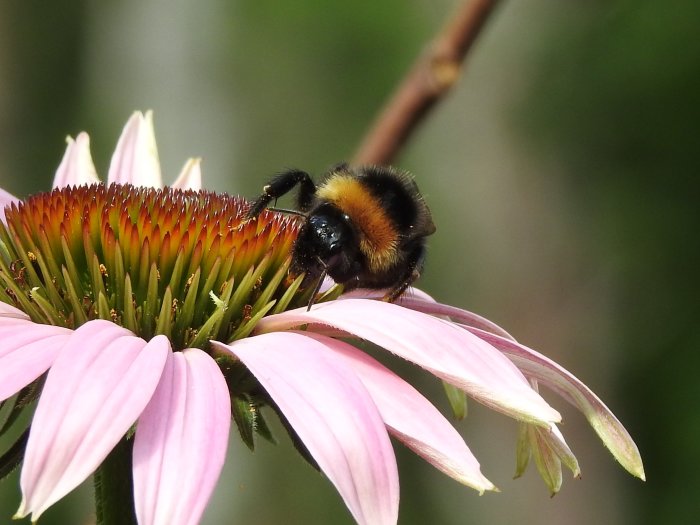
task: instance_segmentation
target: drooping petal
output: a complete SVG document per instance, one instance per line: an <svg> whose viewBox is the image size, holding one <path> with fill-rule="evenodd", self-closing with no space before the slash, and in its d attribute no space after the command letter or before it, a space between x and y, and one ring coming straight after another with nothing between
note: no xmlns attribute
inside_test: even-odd
<svg viewBox="0 0 700 525"><path fill-rule="evenodd" d="M518 419L544 425L562 420L560 414L551 407L529 385L522 373L506 358L490 345L454 324L389 303L356 299L345 299L315 305L309 312L304 308L285 312L263 318L255 328L258 333L292 328L305 324L311 324L310 331L316 330L315 325L328 325L372 342L424 368L442 379L463 389L473 397L488 406Z"/></svg>
<svg viewBox="0 0 700 525"><path fill-rule="evenodd" d="M185 164L176 180L171 186L176 189L199 191L202 186L201 163L201 158L190 158Z"/></svg>
<svg viewBox="0 0 700 525"><path fill-rule="evenodd" d="M155 393L138 421L133 452L134 491L137 520L141 524L185 525L198 523L220 474L226 454L231 416L230 397L225 380L214 360L206 353L197 348L171 354Z"/></svg>
<svg viewBox="0 0 700 525"><path fill-rule="evenodd" d="M412 289L413 295L405 295L400 298L398 302L401 306L432 315L443 316L447 316L452 320L466 325L488 331L509 339L514 339L507 331L491 321L475 313L452 306L436 302L425 293L417 289Z"/></svg>
<svg viewBox="0 0 700 525"><path fill-rule="evenodd" d="M605 404L584 384L571 373L547 357L519 343L479 329L468 327L467 329L503 352L527 375L541 382L578 408L584 415L603 442L620 464L634 476L645 479L641 456L636 445L625 428Z"/></svg>
<svg viewBox="0 0 700 525"><path fill-rule="evenodd" d="M562 463L570 469L575 477L580 477L580 469L576 458L556 425L552 425L548 428L540 427L526 423L521 423L519 427L515 478L522 476L528 466L530 458L534 457L539 474L549 489L551 495L553 496L560 490L562 482Z"/></svg>
<svg viewBox="0 0 700 525"><path fill-rule="evenodd" d="M550 491L550 495L553 496L560 491L563 477L560 457L549 447L549 441L545 435L538 432L539 428L532 425L528 425L526 430L531 444L531 450L538 472Z"/></svg>
<svg viewBox="0 0 700 525"><path fill-rule="evenodd" d="M91 156L90 147L90 141L87 133L81 132L74 141L71 137L67 137L67 146L62 160L55 174L52 188L57 188L72 185L77 185L99 183L99 179Z"/></svg>
<svg viewBox="0 0 700 525"><path fill-rule="evenodd" d="M232 353L240 359L259 381L278 406L323 471L337 489L357 522L361 524L395 524L398 517L399 490L397 468L391 444L378 410L364 385L353 373L332 357L325 345L311 338L295 333L271 333L236 341L232 344L212 343L219 351Z"/></svg>
<svg viewBox="0 0 700 525"><path fill-rule="evenodd" d="M162 188L162 179L154 132L152 111L147 111L145 115L140 112L135 112L129 120L123 130L112 158L108 174L108 184L115 183L123 184L128 183L138 186Z"/></svg>
<svg viewBox="0 0 700 525"><path fill-rule="evenodd" d="M580 470L577 459L566 442L559 428L555 425L551 425L549 428L537 427L530 425L530 426L537 436L538 441L541 445L542 453L548 453L556 456L557 460L571 470L574 477L580 477Z"/></svg>
<svg viewBox="0 0 700 525"><path fill-rule="evenodd" d="M518 426L518 435L516 445L516 466L514 478L518 478L522 476L527 469L532 455L532 442L531 444L529 429L532 426L528 423L520 422Z"/></svg>
<svg viewBox="0 0 700 525"><path fill-rule="evenodd" d="M580 477L580 470L577 459L566 442L562 433L556 425L550 425L550 428L537 427L537 431L548 446L560 459L565 466L570 469L574 477Z"/></svg>
<svg viewBox="0 0 700 525"><path fill-rule="evenodd" d="M32 512L33 521L48 507L73 489L96 469L139 416L151 398L160 378L170 347L167 337L158 336L147 342L109 321L96 320L86 323L77 329L61 350L49 372L33 419L20 480L23 498L17 517L23 517Z"/></svg>
<svg viewBox="0 0 700 525"><path fill-rule="evenodd" d="M482 493L486 490L495 490L494 485L481 473L479 464L459 434L434 406L412 386L364 352L342 341L307 333L307 336L316 338L343 360L359 377L370 394L390 432L412 450L449 476L464 484L472 487Z"/></svg>
<svg viewBox="0 0 700 525"><path fill-rule="evenodd" d="M67 328L38 324L21 318L0 316L0 401L11 396L46 372L53 363L58 353L73 332Z"/></svg>
<svg viewBox="0 0 700 525"><path fill-rule="evenodd" d="M8 192L0 188L0 221L6 224L5 215L5 207L10 205L13 203L19 202L20 200Z"/></svg>

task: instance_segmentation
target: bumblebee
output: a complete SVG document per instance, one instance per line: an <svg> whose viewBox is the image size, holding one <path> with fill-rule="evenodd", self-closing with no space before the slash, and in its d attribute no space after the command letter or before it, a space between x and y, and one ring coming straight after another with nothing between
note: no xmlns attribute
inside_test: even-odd
<svg viewBox="0 0 700 525"><path fill-rule="evenodd" d="M344 163L331 168L317 187L308 173L298 170L288 170L277 175L264 187L263 193L251 206L248 213L250 219L257 217L269 204L299 186L296 202L298 210L280 210L300 215L305 218L293 248L291 271L295 274L305 273L304 285L316 284L309 303L310 308L325 276L329 276L347 291L355 288L386 289L383 300L393 302L421 275L426 254L426 237L434 233L436 229L429 209L412 177L408 173L390 167L372 166L352 167Z"/></svg>

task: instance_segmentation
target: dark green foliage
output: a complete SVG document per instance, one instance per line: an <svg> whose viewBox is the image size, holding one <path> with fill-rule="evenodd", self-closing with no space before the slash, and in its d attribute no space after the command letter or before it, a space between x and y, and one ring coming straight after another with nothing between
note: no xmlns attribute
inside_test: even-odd
<svg viewBox="0 0 700 525"><path fill-rule="evenodd" d="M698 484L691 467L700 463L700 422L696 413L700 400L700 336L698 288L700 205L700 41L697 37L700 3L692 0L676 0L669 3L626 1L588 5L586 16L561 26L551 36L538 79L530 93L526 118L521 121L531 139L557 154L566 167L571 189L580 195L579 211L585 242L593 259L613 270L617 340L624 375L618 380L626 407L622 411L635 417L627 423L643 454L649 482L634 486L638 497L627 504L629 523L690 522L696 517Z"/></svg>

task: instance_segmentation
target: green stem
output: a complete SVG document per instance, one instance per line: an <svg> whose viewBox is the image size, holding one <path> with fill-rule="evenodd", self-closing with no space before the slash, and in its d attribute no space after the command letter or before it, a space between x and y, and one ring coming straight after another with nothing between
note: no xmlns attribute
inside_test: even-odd
<svg viewBox="0 0 700 525"><path fill-rule="evenodd" d="M132 449L133 441L125 438L119 442L94 474L95 502L97 525L137 525L134 508L132 466Z"/></svg>

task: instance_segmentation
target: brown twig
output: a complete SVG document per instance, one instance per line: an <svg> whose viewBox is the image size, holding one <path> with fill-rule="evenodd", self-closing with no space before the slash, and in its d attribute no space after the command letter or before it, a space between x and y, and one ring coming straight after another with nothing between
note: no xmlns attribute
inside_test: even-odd
<svg viewBox="0 0 700 525"><path fill-rule="evenodd" d="M457 80L465 57L497 3L497 0L468 0L462 4L421 56L417 60L382 111L360 146L353 160L354 164L390 164L399 150L429 111L449 90Z"/></svg>

